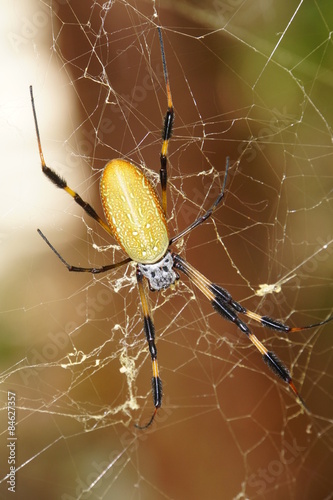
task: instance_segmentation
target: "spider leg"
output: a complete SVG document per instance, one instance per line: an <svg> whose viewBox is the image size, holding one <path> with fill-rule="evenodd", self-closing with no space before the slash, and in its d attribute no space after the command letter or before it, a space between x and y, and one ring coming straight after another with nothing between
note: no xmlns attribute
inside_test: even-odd
<svg viewBox="0 0 333 500"><path fill-rule="evenodd" d="M131 261L131 259L127 258L119 262L108 265L103 266L99 268L89 268L73 266L67 263L63 257L60 254L53 246L40 229L37 229L37 232L65 266L67 267L68 271L77 272L87 272L95 274L102 273L114 269L123 265Z"/></svg>
<svg viewBox="0 0 333 500"><path fill-rule="evenodd" d="M333 320L333 315L327 319L317 323L300 327L291 327L279 321L268 316L262 316L258 314L253 312L242 306L232 298L228 291L221 287L215 284L211 284L212 290L213 288L215 294L232 307L237 312L245 315L251 319L259 323L263 326L274 330L279 331L286 333L290 333L297 332L321 326Z"/></svg>
<svg viewBox="0 0 333 500"><path fill-rule="evenodd" d="M76 203L82 207L85 212L102 226L105 231L106 231L112 236L112 232L108 225L102 220L91 205L83 200L80 195L73 190L68 186L66 181L62 178L54 171L46 165L42 149L37 118L34 101L33 92L32 86L30 86L30 93L35 126L41 164L42 169L43 173L47 176L49 180L55 184L58 188L63 189L73 198Z"/></svg>
<svg viewBox="0 0 333 500"><path fill-rule="evenodd" d="M157 351L155 343L155 328L149 312L148 302L143 283L143 275L138 266L136 274L142 308L144 319L144 330L148 344L150 355L151 355L153 376L152 379L152 388L154 405L155 409L148 423L142 426L137 424L134 425L139 429L145 429L151 425L156 415L157 411L161 406L162 400L162 385L159 373L157 359Z"/></svg>
<svg viewBox="0 0 333 500"><path fill-rule="evenodd" d="M327 319L320 322L309 325L298 327L291 327L281 322L271 318L267 316L261 316L249 310L245 309L244 314L255 321L259 322L262 326L278 331L289 333L297 332L321 326L333 320L333 315Z"/></svg>
<svg viewBox="0 0 333 500"><path fill-rule="evenodd" d="M174 261L174 267L184 273L195 285L210 301L213 308L224 318L234 323L248 338L262 355L264 361L272 370L275 374L287 383L293 392L300 401L304 408L307 409L306 405L298 392L294 384L291 376L288 370L274 353L268 350L252 332L246 324L238 316L238 314L244 314L253 319L260 322L264 326L272 328L279 331L288 332L300 331L309 328L322 325L333 319L333 317L320 323L306 327L292 328L279 322L264 316L262 317L248 310L232 299L231 295L226 290L211 282L203 275L177 254L172 254Z"/></svg>
<svg viewBox="0 0 333 500"><path fill-rule="evenodd" d="M174 118L174 111L172 98L168 75L163 41L162 34L160 27L158 27L158 33L160 42L160 46L162 59L163 70L165 82L167 97L167 110L164 119L164 123L162 135L162 146L160 156L160 178L162 193L162 207L166 216L167 210L167 154L169 141L171 137Z"/></svg>
<svg viewBox="0 0 333 500"><path fill-rule="evenodd" d="M174 237L170 239L169 244L170 245L187 234L191 231L196 227L208 219L214 212L220 203L224 196L226 181L228 172L229 164L229 156L226 159L226 165L223 184L222 189L219 195L210 208L206 211L204 215L198 218L186 228Z"/></svg>

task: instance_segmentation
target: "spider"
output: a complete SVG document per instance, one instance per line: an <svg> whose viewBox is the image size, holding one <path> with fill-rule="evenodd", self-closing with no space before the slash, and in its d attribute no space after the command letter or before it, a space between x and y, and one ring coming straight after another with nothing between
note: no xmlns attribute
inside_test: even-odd
<svg viewBox="0 0 333 500"><path fill-rule="evenodd" d="M38 233L70 272L102 273L112 270L132 261L136 263L136 277L143 315L143 327L147 342L152 364L152 390L154 410L150 419L145 425L134 424L140 429L145 429L151 425L162 403L162 386L158 366L154 324L149 312L148 300L143 281L147 280L151 291L166 289L180 278L179 273L183 273L207 298L216 312L225 319L235 324L247 337L262 355L263 359L276 375L285 381L306 410L305 404L295 386L288 370L274 353L268 350L238 315L243 315L273 330L285 333L296 332L320 326L332 320L333 317L312 325L300 327L291 327L277 320L252 312L233 299L229 292L217 284L209 280L179 255L170 249L174 243L211 217L223 199L224 195L229 163L227 159L222 190L212 206L180 233L170 238L166 219L167 209L167 179L168 147L172 132L174 117L174 111L161 30L158 26L158 32L167 98L167 109L164 120L160 158L160 179L162 195L161 202L150 182L140 169L124 159L114 159L107 163L101 175L100 194L106 222L101 218L90 204L84 201L78 193L71 189L57 173L46 165L42 149L32 87L30 86L31 100L42 171L57 187L66 191L87 214L101 225L106 232L115 238L128 257L121 261L97 268L79 267L68 264L39 229Z"/></svg>

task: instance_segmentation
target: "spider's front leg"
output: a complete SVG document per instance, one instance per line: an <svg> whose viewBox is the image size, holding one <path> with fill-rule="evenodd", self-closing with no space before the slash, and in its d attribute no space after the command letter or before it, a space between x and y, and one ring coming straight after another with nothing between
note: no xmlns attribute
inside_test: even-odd
<svg viewBox="0 0 333 500"><path fill-rule="evenodd" d="M137 424L134 425L140 429L145 429L151 425L156 415L158 408L160 408L162 403L162 383L159 374L157 359L157 349L155 343L155 328L149 312L148 302L143 283L143 275L140 269L137 267L136 275L144 319L144 330L148 344L150 355L151 355L153 376L152 379L152 384L153 400L155 409L148 423L142 426Z"/></svg>
<svg viewBox="0 0 333 500"><path fill-rule="evenodd" d="M228 291L213 283L177 254L172 254L175 268L184 273L194 284L209 300L213 308L217 312L225 319L235 324L248 338L261 354L264 361L272 370L275 374L288 384L290 388L299 400L304 408L307 410L305 403L298 392L293 382L291 375L288 370L277 356L273 352L268 350L263 344L251 331L247 324L238 317L239 314L243 314L269 328L287 333L294 332L323 325L328 322L333 320L332 317L319 323L303 327L290 327L278 321L265 316L261 316L246 309L232 298Z"/></svg>

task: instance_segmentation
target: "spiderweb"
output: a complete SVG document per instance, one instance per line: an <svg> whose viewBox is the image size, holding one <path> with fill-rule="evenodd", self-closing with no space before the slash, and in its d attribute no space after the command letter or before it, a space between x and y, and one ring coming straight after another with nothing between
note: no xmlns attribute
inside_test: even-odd
<svg viewBox="0 0 333 500"><path fill-rule="evenodd" d="M3 183L2 276L1 306L2 336L2 367L1 498L9 496L9 394L15 393L15 485L19 498L182 499L221 498L332 499L332 325L287 336L249 324L258 337L285 362L312 415L306 415L286 386L267 369L257 352L234 326L222 320L185 278L163 293L149 293L156 330L158 357L164 392L163 405L152 427L142 433L132 424L148 422L153 409L150 387L151 365L142 329L142 318L133 264L104 275L69 274L34 231L39 226L68 262L83 266L100 266L125 258L118 245L77 207L69 196L49 184L40 171L27 85L33 84L42 143L47 164L66 178L67 183L102 214L98 193L100 171L110 158L124 157L141 166L158 189L162 121L166 108L166 97L156 25L161 25L176 117L169 153L168 216L171 236L176 234L211 206L223 184L226 156L231 158L224 203L214 218L177 243L177 251L209 278L224 287L247 308L299 327L326 319L332 312L333 227L332 124L332 10L329 2L255 2L238 0L202 2L111 1L106 3L62 0L39 2L11 2L6 38L10 53L29 76L17 111L5 122L14 132L13 148L5 166L9 180Z"/></svg>

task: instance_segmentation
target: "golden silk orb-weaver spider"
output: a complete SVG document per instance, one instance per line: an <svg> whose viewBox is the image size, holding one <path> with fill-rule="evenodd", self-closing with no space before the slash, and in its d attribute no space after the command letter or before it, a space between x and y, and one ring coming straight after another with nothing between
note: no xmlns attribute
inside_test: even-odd
<svg viewBox="0 0 333 500"><path fill-rule="evenodd" d="M76 267L67 263L42 232L38 229L40 235L69 271L75 272L102 273L112 270L132 261L136 262L136 277L143 315L143 326L152 363L152 387L154 410L150 420L144 426L136 425L139 429L144 429L151 425L162 402L162 385L159 373L155 340L155 328L149 312L148 300L143 282L144 278L148 280L150 291L167 289L179 279L179 272L184 274L207 298L216 312L225 319L235 324L247 337L262 355L263 359L278 377L287 383L301 403L305 407L288 370L274 353L268 350L238 315L243 315L273 330L286 333L296 332L319 326L331 321L333 317L312 325L301 327L291 327L267 316L262 316L247 309L233 299L229 292L217 284L210 281L190 264L170 249L175 242L211 217L223 198L224 194L229 163L227 158L225 175L221 192L211 207L180 233L170 238L166 219L167 207L167 177L168 147L171 136L174 117L174 110L167 69L161 29L158 28L160 46L167 98L167 109L164 120L160 158L160 178L162 197L161 202L153 186L141 170L123 158L111 160L105 167L101 177L100 192L106 223L99 216L92 206L86 202L54 171L46 165L42 150L32 88L30 87L31 100L42 171L57 187L65 190L84 211L102 226L105 231L115 238L128 257L121 261L97 268Z"/></svg>

